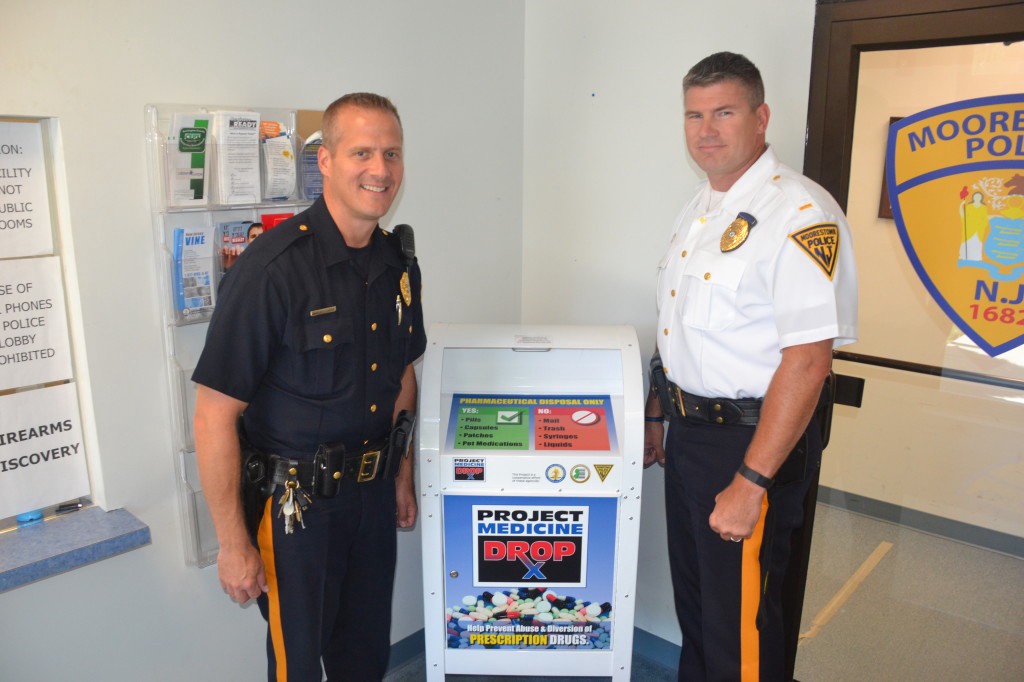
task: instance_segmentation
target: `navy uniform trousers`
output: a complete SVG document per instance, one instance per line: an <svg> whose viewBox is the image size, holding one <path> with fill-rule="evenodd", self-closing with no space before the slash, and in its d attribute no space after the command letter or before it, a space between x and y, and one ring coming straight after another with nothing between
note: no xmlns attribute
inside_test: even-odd
<svg viewBox="0 0 1024 682"><path fill-rule="evenodd" d="M358 484L353 478L345 478L333 498L316 498L303 515L305 529L297 523L293 534L284 534L284 519L277 516L282 486L267 500L257 539L270 590L257 599L260 610L267 622L268 681L274 682L321 682L321 660L329 682L348 680L360 682L382 680L388 665L393 581L396 559L395 480L379 479Z"/></svg>
<svg viewBox="0 0 1024 682"><path fill-rule="evenodd" d="M790 545L793 532L803 525L803 500L821 460L821 436L815 419L776 476L776 481L763 500L761 516L751 538L739 543L721 539L708 525L717 494L731 484L753 435L753 426L719 425L673 417L666 442L665 489L669 556L677 616L683 636L679 668L679 681L773 682L784 679L785 635L781 597L784 574L790 558Z"/></svg>

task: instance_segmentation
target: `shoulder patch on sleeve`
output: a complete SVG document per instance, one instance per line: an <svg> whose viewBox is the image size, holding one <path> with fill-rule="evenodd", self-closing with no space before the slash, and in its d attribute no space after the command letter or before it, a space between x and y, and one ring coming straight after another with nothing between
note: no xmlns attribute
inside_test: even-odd
<svg viewBox="0 0 1024 682"><path fill-rule="evenodd" d="M801 229L791 234L790 238L803 250L831 281L835 272L840 246L840 235L837 225L833 223L819 223Z"/></svg>

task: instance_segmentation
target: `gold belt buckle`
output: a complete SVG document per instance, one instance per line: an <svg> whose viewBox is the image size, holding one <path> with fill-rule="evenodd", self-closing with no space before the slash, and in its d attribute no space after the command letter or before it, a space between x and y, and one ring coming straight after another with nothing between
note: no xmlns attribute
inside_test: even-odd
<svg viewBox="0 0 1024 682"><path fill-rule="evenodd" d="M362 456L357 475L357 482L361 483L367 481L374 479L378 470L381 452L379 449L365 452Z"/></svg>
<svg viewBox="0 0 1024 682"><path fill-rule="evenodd" d="M680 413L680 417L686 417L686 411L684 402L681 390L678 386L674 386L674 396L676 400L676 404Z"/></svg>

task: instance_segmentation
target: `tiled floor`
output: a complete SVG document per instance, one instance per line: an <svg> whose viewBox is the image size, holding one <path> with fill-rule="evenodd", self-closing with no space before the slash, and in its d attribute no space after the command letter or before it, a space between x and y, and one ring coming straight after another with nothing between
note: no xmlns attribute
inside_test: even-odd
<svg viewBox="0 0 1024 682"><path fill-rule="evenodd" d="M819 504L801 631L808 634L798 650L796 677L801 682L921 681L938 682L1024 680L1024 561ZM631 679L646 681L675 680L675 672L635 654ZM387 675L387 682L418 682L426 679L422 654ZM536 677L447 676L451 682L536 680ZM814 631L813 624L832 615ZM579 680L587 678L544 678L554 680ZM847 597L839 603L835 599L843 593ZM874 555L874 564L862 567Z"/></svg>

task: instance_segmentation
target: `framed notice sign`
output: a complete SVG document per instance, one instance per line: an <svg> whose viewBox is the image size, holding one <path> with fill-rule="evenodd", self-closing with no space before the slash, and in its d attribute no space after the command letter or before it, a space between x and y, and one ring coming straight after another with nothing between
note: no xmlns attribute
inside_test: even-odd
<svg viewBox="0 0 1024 682"><path fill-rule="evenodd" d="M0 261L0 390L28 386L72 378L72 366L59 257L47 257Z"/></svg>
<svg viewBox="0 0 1024 682"><path fill-rule="evenodd" d="M0 255L6 258L52 254L53 247L48 188L41 126L34 122L0 122Z"/></svg>
<svg viewBox="0 0 1024 682"><path fill-rule="evenodd" d="M70 383L0 397L0 519L89 494L89 484L80 424L79 408L75 383Z"/></svg>

